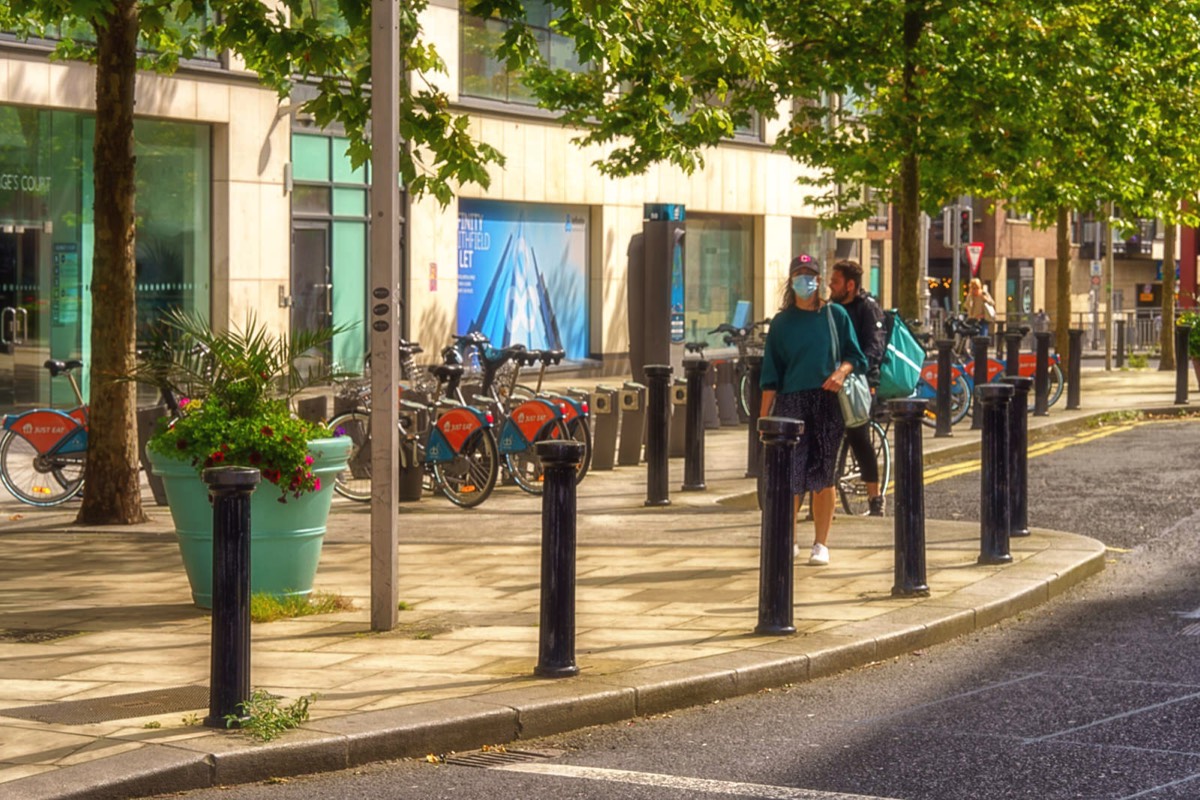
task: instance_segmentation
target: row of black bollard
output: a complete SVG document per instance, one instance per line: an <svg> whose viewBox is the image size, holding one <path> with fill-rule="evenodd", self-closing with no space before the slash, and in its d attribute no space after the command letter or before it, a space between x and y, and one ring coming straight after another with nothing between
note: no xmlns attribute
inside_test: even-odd
<svg viewBox="0 0 1200 800"><path fill-rule="evenodd" d="M685 359L683 363L687 384L684 479L682 491L702 491L706 489L705 476L705 430L703 397L708 393L703 390L704 378L710 363L703 358L702 350L698 350L694 358Z"/></svg>
<svg viewBox="0 0 1200 800"><path fill-rule="evenodd" d="M1190 359L1188 357L1188 345L1192 326L1187 324L1176 324L1175 329L1176 384L1175 404L1182 405L1188 404L1188 368Z"/></svg>
<svg viewBox="0 0 1200 800"><path fill-rule="evenodd" d="M1069 329L1067 392L1066 410L1075 410L1080 408L1081 384L1082 339L1085 332L1083 329Z"/></svg>
<svg viewBox="0 0 1200 800"><path fill-rule="evenodd" d="M1034 332L1036 355L1036 364L1034 382L1034 416L1047 416L1049 403L1049 347L1052 334L1047 331Z"/></svg>
<svg viewBox="0 0 1200 800"><path fill-rule="evenodd" d="M646 365L645 370L647 393L647 408L645 458L647 466L647 491L646 506L669 506L669 460L668 431L670 424L670 399L669 392L673 369L670 365Z"/></svg>

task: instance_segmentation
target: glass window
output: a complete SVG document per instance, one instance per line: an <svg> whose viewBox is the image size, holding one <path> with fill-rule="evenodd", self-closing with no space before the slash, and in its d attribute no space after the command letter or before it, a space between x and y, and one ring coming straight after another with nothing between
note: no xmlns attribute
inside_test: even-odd
<svg viewBox="0 0 1200 800"><path fill-rule="evenodd" d="M711 347L725 347L722 335L709 335L719 324L731 322L738 300L753 302L753 226L751 216L741 216L688 213L685 251L685 337L687 341L707 341ZM752 306L750 318L761 319L765 312Z"/></svg>
<svg viewBox="0 0 1200 800"><path fill-rule="evenodd" d="M210 133L206 126L178 124L139 119L135 124L137 147L137 210L136 252L138 317L141 335L166 309L181 308L209 315L210 227Z"/></svg>
<svg viewBox="0 0 1200 800"><path fill-rule="evenodd" d="M464 13L461 17L460 32L461 69L460 88L461 95L526 105L537 105L533 93L522 83L520 70L509 71L504 62L497 58L496 51L502 43L508 24L496 18L485 19ZM578 72L586 68L579 60L571 40L552 31L550 26L555 10L544 0L533 0L525 4L526 19L539 46L541 54L551 67Z"/></svg>
<svg viewBox="0 0 1200 800"><path fill-rule="evenodd" d="M293 214L328 214L330 210L330 188L323 186L295 185L292 195Z"/></svg>
<svg viewBox="0 0 1200 800"><path fill-rule="evenodd" d="M292 160L294 181L328 182L330 178L330 150L332 139L326 136L319 136L295 134L292 138Z"/></svg>

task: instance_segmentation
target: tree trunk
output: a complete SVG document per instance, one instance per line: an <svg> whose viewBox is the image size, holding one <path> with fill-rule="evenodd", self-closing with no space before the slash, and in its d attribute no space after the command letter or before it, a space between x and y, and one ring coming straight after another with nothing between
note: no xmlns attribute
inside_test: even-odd
<svg viewBox="0 0 1200 800"><path fill-rule="evenodd" d="M902 157L899 176L900 222L898 253L899 257L896 305L904 319L923 318L920 307L921 290L920 283L920 173L918 156L920 120L921 108L915 93L916 65L916 52L921 33L921 19L918 3L908 2L905 6L903 35L905 52L902 78L907 120L911 127L907 150Z"/></svg>
<svg viewBox="0 0 1200 800"><path fill-rule="evenodd" d="M136 0L115 0L109 12L97 22L96 122L94 148L95 179L95 242L92 282L92 358L88 456L83 501L76 522L88 524L129 524L145 521L140 498L136 429L136 392L134 384L119 380L133 371L136 340L135 275L135 170L133 121L139 12Z"/></svg>
<svg viewBox="0 0 1200 800"><path fill-rule="evenodd" d="M1173 222L1169 222L1165 228L1162 267L1162 321L1160 337L1161 356L1158 370L1174 370L1176 366L1176 355L1174 347L1174 323L1176 298L1175 261L1174 257L1178 226ZM1178 358L1188 358L1188 353L1179 353ZM1173 211L1179 210L1177 206Z"/></svg>
<svg viewBox="0 0 1200 800"><path fill-rule="evenodd" d="M1055 348L1061 360L1061 366L1065 374L1068 369L1069 353L1069 338L1071 302L1071 276L1070 209L1064 206L1057 210L1056 233L1057 280L1055 303Z"/></svg>

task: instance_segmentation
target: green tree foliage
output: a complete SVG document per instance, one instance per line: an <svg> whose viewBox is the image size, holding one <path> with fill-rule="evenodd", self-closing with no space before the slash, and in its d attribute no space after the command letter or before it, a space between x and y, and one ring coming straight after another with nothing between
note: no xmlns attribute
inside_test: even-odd
<svg viewBox="0 0 1200 800"><path fill-rule="evenodd" d="M55 57L88 61L96 66L95 196L105 201L97 204L93 273L92 384L86 489L78 520L92 524L132 523L143 520L137 465L134 386L121 378L133 374L136 341L133 116L137 70L169 72L202 48L235 53L282 97L298 96L319 124L341 123L351 140L350 158L356 165L368 160L370 0L337 0L336 7L322 7L318 1L286 0L268 4L255 0L14 0L0 5L0 29L26 36L58 40ZM422 78L444 67L439 55L422 39L418 18L427 0L409 0L401 4L400 47L406 71L418 75L417 81L405 82L400 99L401 177L412 194L430 193L444 204L449 202L458 183L488 184L487 165L503 162L498 151L469 137L467 118L451 113L446 95Z"/></svg>

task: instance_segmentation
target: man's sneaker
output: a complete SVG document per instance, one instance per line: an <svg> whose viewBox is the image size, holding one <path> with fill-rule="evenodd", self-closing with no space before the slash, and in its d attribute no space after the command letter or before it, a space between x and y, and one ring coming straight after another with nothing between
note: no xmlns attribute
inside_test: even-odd
<svg viewBox="0 0 1200 800"><path fill-rule="evenodd" d="M824 566L829 564L829 552L826 546L815 542L812 547L810 556L808 562L809 566Z"/></svg>
<svg viewBox="0 0 1200 800"><path fill-rule="evenodd" d="M881 495L876 497L869 497L868 500L869 510L867 516L874 517L883 517L885 504L884 497Z"/></svg>

